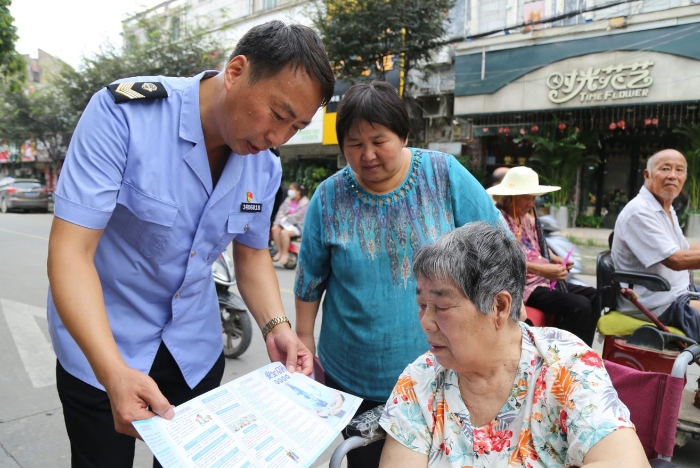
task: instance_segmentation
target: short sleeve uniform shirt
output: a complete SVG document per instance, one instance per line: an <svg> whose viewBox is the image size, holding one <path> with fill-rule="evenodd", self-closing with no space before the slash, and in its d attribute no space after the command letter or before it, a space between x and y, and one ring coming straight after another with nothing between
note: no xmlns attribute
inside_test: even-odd
<svg viewBox="0 0 700 468"><path fill-rule="evenodd" d="M110 325L121 354L129 366L147 373L162 340L178 363L188 384L193 388L211 368L222 351L221 324L210 264L234 240L251 248L267 248L270 212L281 177L280 160L267 150L253 156L231 153L218 183L213 187L199 111L199 83L218 72L205 72L192 78L140 77L121 81L163 84L168 94L167 98L138 100L117 104L109 91L104 89L95 94L88 105L74 133L55 195L55 216L76 225L103 231L95 257ZM58 360L68 372L91 385L101 389L85 357L60 320L49 291L48 314L50 333Z"/></svg>

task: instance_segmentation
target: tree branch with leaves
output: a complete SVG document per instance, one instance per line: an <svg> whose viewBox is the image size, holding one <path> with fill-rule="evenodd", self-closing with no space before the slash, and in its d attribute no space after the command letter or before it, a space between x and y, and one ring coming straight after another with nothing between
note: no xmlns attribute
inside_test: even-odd
<svg viewBox="0 0 700 468"><path fill-rule="evenodd" d="M445 45L444 39L450 19L448 13L455 4L455 0L315 0L310 14L314 25L320 34L337 77L352 82L370 74L381 80L385 80L386 72L393 67L393 58L403 58L404 77L412 69L421 69L429 62L430 54Z"/></svg>
<svg viewBox="0 0 700 468"><path fill-rule="evenodd" d="M219 69L225 60L222 31L212 32L212 25L205 20L188 23L183 22L178 34L173 36L170 24L172 17L143 17L137 22L135 30L144 32L145 40L138 40L135 34L127 37L127 47L119 48L109 44L102 46L99 52L88 58L84 58L77 71L66 66L56 84L68 99L73 113L80 115L94 93L117 79L142 76L193 76L205 70ZM182 10L178 13L184 16L186 10Z"/></svg>
<svg viewBox="0 0 700 468"><path fill-rule="evenodd" d="M598 166L599 158L588 153L587 147L581 140L581 134L578 128L568 126L562 122L553 122L542 129L538 128L515 139L515 143L521 144L525 143L531 145L534 153L529 159L531 166L546 183L553 185L560 186L561 190L550 194L553 204L559 206L565 206L573 202L577 208L579 200L572 198L572 190L580 181L580 169L585 166Z"/></svg>
<svg viewBox="0 0 700 468"><path fill-rule="evenodd" d="M10 13L9 8L12 0L0 0L0 81L4 81L15 91L19 90L21 83L25 81L25 70L26 64L24 59L15 49L15 44L18 38L16 28L14 24L14 19Z"/></svg>

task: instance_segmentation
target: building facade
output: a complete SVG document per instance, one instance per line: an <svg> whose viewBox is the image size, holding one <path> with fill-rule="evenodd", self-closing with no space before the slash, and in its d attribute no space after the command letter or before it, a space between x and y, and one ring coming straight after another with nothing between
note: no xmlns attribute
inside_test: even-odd
<svg viewBox="0 0 700 468"><path fill-rule="evenodd" d="M127 42L130 37L136 40L143 39L144 32L139 30L138 19L144 15L157 15L169 18L171 33L177 35L179 26L187 22L204 21L211 26L212 30L221 32L232 50L239 38L253 26L275 19L312 26L312 15L313 1L302 0L171 0L138 14L124 22L124 37ZM452 141L452 118L451 105L454 88L453 46L449 45L433 56L431 73L425 74L414 72L410 74L408 93L418 98L416 111L424 118L427 126L415 129L411 144L423 146L432 141L441 142L443 149L450 149L449 145ZM335 95L326 109L320 109L310 124L279 149L284 161L322 158L336 160L338 168L344 166L345 162L338 147L335 132L335 112L337 104L350 84L339 80L336 86ZM464 36L466 16L465 9L468 2L458 0L450 15L450 25L447 41L455 41ZM387 73L386 80L399 87L398 60L394 60L394 68ZM450 130L447 136L443 126ZM461 143L457 144L461 152Z"/></svg>
<svg viewBox="0 0 700 468"><path fill-rule="evenodd" d="M304 0L171 0L139 13L123 22L125 42L129 40L143 40L145 32L139 28L139 19L145 15L155 15L167 18L170 32L175 39L180 33L180 29L184 24L197 22L214 32L220 33L227 48L223 57L225 63L239 39L252 27L275 19L290 23L312 25L309 13L310 1ZM299 132L286 144L280 148L283 159L298 159L323 157L336 158L339 152L337 146L332 143L324 145L324 129L325 109L320 109L308 126Z"/></svg>
<svg viewBox="0 0 700 468"><path fill-rule="evenodd" d="M587 136L588 150L599 156L600 164L582 167L582 185L581 210L601 214L619 209L620 205L636 194L643 182L642 174L647 160L654 152L680 143L676 129L699 123L700 91L700 6L698 1L609 2L512 2L496 0L492 2L478 2L482 14L486 4L501 4L498 15L491 12L479 22L477 18L468 23L472 31L471 38L456 45L455 70L454 115L471 123L470 146L487 168L527 164L533 153L532 147L520 141L519 136L546 128L575 128ZM568 5L577 9L558 11L555 7ZM557 21L548 21L561 15L567 18Z"/></svg>
<svg viewBox="0 0 700 468"><path fill-rule="evenodd" d="M627 2L616 0L458 0L449 15L448 45L433 56L427 73L411 71L407 81L407 93L414 98L412 112L422 117L422 124L415 126L410 144L436 149L469 159L484 176L496 167L529 164L533 147L518 141L519 136L554 123L577 129L587 136L589 150L599 156L600 164L582 167L581 210L598 213L611 210L611 193L621 200L632 198L639 188L646 159L658 149L677 144L675 129L698 122L700 97L700 0L663 0ZM310 25L312 2L301 0L169 0L124 22L125 39L138 34L139 15L168 16L174 36L184 23L203 20L223 34L232 51L238 39L253 26L274 19ZM332 103L315 116L312 124L279 149L284 160L337 159L337 166L345 165L335 139L335 109L349 83L339 82ZM388 81L398 80L389 72Z"/></svg>

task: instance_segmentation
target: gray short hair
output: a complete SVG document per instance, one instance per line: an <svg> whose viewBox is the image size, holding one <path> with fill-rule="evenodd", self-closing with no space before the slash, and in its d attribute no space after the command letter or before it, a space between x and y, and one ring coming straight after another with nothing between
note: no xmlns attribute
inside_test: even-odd
<svg viewBox="0 0 700 468"><path fill-rule="evenodd" d="M670 153L677 153L682 156L684 157L679 151L672 149L664 149L655 153L647 160L646 169L650 172L652 171L655 163L659 156L664 155Z"/></svg>
<svg viewBox="0 0 700 468"><path fill-rule="evenodd" d="M526 276L526 264L524 254L520 247L504 227L491 225L485 222L473 222L465 225L441 236L435 243L427 245L420 249L414 258L413 271L415 277L423 276L433 281L449 281L459 288L481 313L488 315L492 313L495 295L504 290L511 294L512 300L510 317L518 323Z"/></svg>

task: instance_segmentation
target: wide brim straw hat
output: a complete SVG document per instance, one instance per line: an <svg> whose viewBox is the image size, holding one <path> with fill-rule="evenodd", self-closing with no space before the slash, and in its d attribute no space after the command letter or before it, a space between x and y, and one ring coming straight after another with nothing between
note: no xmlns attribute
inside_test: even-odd
<svg viewBox="0 0 700 468"><path fill-rule="evenodd" d="M495 196L535 195L541 195L559 190L562 187L556 186L540 185L538 174L530 168L523 166L510 168L500 184L491 187L486 190L490 195Z"/></svg>

